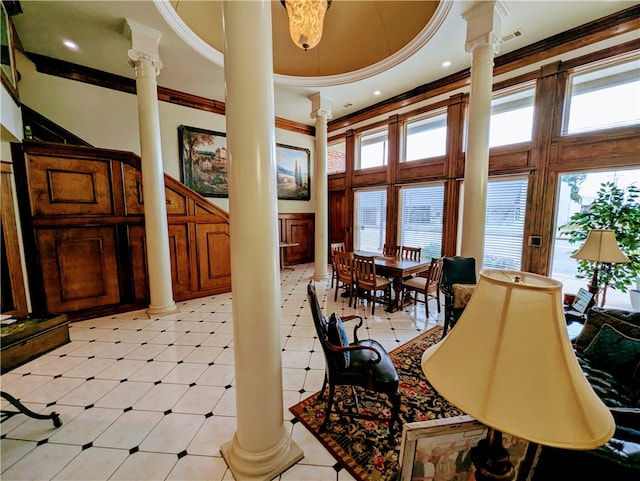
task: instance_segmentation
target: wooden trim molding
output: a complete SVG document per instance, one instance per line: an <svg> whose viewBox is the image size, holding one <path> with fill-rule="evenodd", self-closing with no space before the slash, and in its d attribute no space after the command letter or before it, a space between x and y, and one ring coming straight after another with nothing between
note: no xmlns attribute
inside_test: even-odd
<svg viewBox="0 0 640 481"><path fill-rule="evenodd" d="M68 62L29 52L25 52L27 56L34 63L38 72L50 75L77 81L132 94L136 94L136 87L135 80L125 77L82 66ZM210 99L163 87L158 86L158 100L165 102L221 115L225 115L226 107L224 102ZM276 116L275 123L277 128L311 136L315 136L315 127L282 118Z"/></svg>

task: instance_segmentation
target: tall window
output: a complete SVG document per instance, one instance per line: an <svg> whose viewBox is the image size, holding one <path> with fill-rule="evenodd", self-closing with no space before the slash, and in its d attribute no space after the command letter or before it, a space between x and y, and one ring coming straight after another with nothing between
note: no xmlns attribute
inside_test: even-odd
<svg viewBox="0 0 640 481"><path fill-rule="evenodd" d="M357 164L356 168L363 169L387 165L388 161L388 132L385 126L385 129L363 134L359 137L359 150L357 158Z"/></svg>
<svg viewBox="0 0 640 481"><path fill-rule="evenodd" d="M405 129L405 150L404 161L408 162L411 161L442 156L446 155L446 123L447 117L445 113L422 118L408 122Z"/></svg>
<svg viewBox="0 0 640 481"><path fill-rule="evenodd" d="M489 147L494 147L522 142L530 141L532 137L535 89L532 87L526 89L493 98L491 104L490 133Z"/></svg>
<svg viewBox="0 0 640 481"><path fill-rule="evenodd" d="M335 142L328 145L328 151L327 168L328 174L342 173L346 171L346 144L344 140L343 141Z"/></svg>
<svg viewBox="0 0 640 481"><path fill-rule="evenodd" d="M640 123L640 58L625 62L573 75L570 79L570 93L567 97L568 103L565 113L565 122L563 133L570 134L587 131L636 124Z"/></svg>
<svg viewBox="0 0 640 481"><path fill-rule="evenodd" d="M356 207L355 211L357 216L355 224L355 242L356 250L361 250L377 252L381 252L385 242L386 232L386 220L387 192L385 188L381 190L368 190L356 191L355 196Z"/></svg>
<svg viewBox="0 0 640 481"><path fill-rule="evenodd" d="M401 188L400 225L400 241L402 245L422 248L421 255L423 259L430 259L434 257L441 257L443 220L444 194L444 184L433 184L414 187L405 187Z"/></svg>
<svg viewBox="0 0 640 481"><path fill-rule="evenodd" d="M528 182L526 178L503 179L489 180L487 187L487 197L484 253L483 266L488 268L509 269L519 270L521 266Z"/></svg>

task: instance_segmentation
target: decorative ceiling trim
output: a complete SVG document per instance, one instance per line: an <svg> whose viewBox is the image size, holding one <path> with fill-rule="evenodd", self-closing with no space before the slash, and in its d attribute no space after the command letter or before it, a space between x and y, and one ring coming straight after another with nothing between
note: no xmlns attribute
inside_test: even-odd
<svg viewBox="0 0 640 481"><path fill-rule="evenodd" d="M436 33L451 10L454 0L440 0L438 5L432 17L420 33L409 43L389 57L370 66L355 71L337 75L310 77L302 77L274 74L274 82L280 85L302 87L325 87L345 84L363 80L386 71L398 65L408 59L423 47ZM158 10L170 27L189 45L204 57L219 66L224 67L224 55L197 36L182 19L171 5L170 0L153 0Z"/></svg>

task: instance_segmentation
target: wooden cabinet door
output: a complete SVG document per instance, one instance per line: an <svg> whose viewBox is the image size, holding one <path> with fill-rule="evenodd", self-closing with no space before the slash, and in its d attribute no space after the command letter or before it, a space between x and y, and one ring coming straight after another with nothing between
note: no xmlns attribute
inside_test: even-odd
<svg viewBox="0 0 640 481"><path fill-rule="evenodd" d="M196 224L198 277L199 289L219 288L225 286L231 286L230 242L229 227L228 223L218 223L214 224Z"/></svg>

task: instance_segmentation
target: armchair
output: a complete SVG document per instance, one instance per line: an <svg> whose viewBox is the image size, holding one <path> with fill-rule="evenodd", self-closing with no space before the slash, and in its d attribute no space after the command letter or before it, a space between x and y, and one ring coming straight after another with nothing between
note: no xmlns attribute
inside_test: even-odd
<svg viewBox="0 0 640 481"><path fill-rule="evenodd" d="M465 257L457 256L443 258L441 289L444 296L445 304L443 337L445 336L449 328L453 328L463 312L469 297L476 283L475 257Z"/></svg>
<svg viewBox="0 0 640 481"><path fill-rule="evenodd" d="M315 328L324 353L326 366L324 380L320 394L322 400L328 385L329 390L324 420L319 431L324 431L329 423L332 412L340 415L386 422L389 427L388 439L390 444L395 443L395 426L399 421L401 398L399 388L399 378L391 358L382 345L371 339L358 340L357 330L362 326L363 320L361 316L348 316L341 319L334 314L328 319L323 316L317 297L314 280L308 283L308 296ZM381 412L379 416L360 412L356 388L385 395L391 405L391 417L385 417ZM334 397L337 386L350 386L354 400L355 412L349 412L334 410ZM349 343L346 331L341 320L346 320L359 319L353 330L353 342Z"/></svg>

